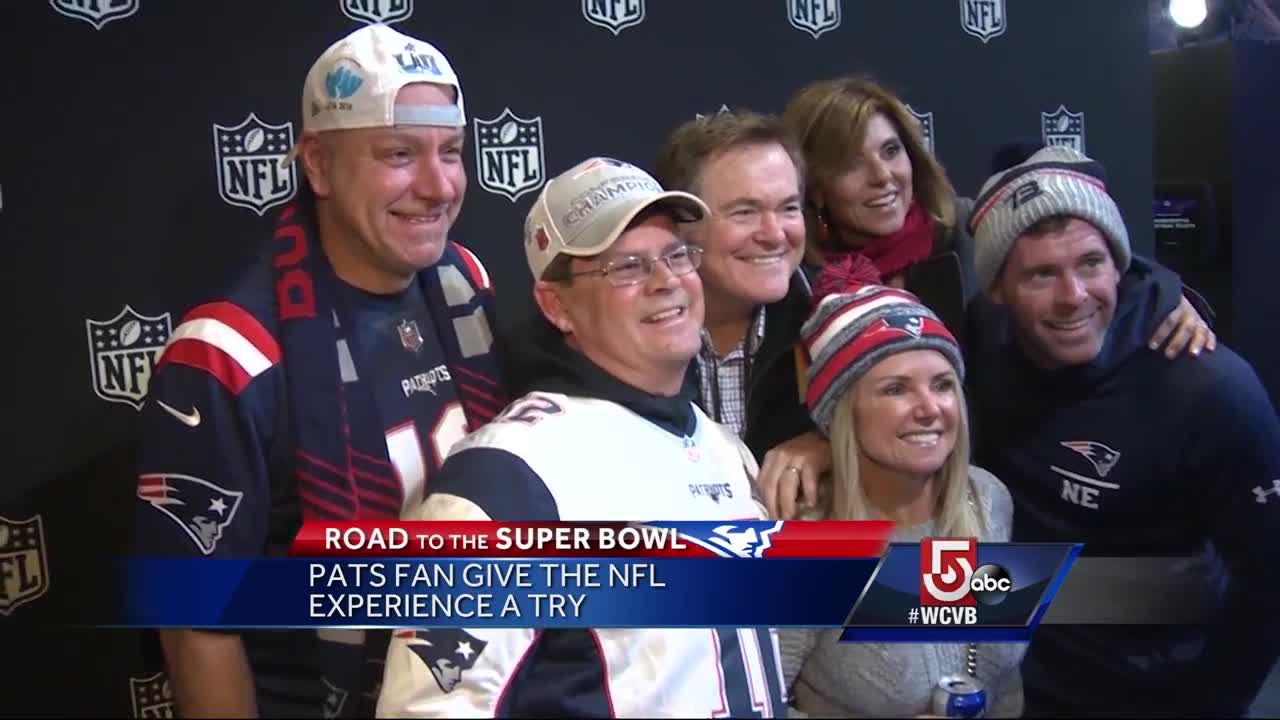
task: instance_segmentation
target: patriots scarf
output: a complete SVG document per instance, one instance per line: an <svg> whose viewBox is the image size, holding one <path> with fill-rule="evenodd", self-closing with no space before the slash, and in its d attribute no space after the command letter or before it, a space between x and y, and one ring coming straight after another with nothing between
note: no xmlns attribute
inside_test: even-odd
<svg viewBox="0 0 1280 720"><path fill-rule="evenodd" d="M368 379L358 371L344 382L339 353L349 354L354 365L359 363L359 353L344 335L348 315L338 285L339 281L316 238L310 207L294 201L281 212L273 237L273 271L294 467L304 520L349 520L399 517L402 487L397 470L390 461L384 423ZM456 323L479 324L490 339L492 292L479 286L479 270L472 257L448 240L440 262L416 275L470 431L490 421L507 403L491 341L484 347L465 347L452 330ZM378 422L353 425L349 419L355 403L371 409Z"/></svg>

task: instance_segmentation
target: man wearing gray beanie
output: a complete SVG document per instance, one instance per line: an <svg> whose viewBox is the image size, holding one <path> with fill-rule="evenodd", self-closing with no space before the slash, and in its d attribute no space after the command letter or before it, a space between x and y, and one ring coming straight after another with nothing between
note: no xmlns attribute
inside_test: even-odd
<svg viewBox="0 0 1280 720"><path fill-rule="evenodd" d="M1146 344L1145 333L1182 290L1157 280L1143 263L1133 263L1125 223L1106 187L1101 165L1070 148L1048 147L987 180L971 217L978 275L998 313L1007 319L1007 333L984 322L968 353L971 410L980 423L974 461L1005 481L1014 500L1014 542L1084 542L1083 557L1073 574L1084 591L1106 598L1115 625L1041 625L1023 667L1027 715L1245 715L1280 651L1280 624L1272 611L1280 594L1280 577L1271 567L1280 553L1280 421L1250 364L1220 343L1216 352L1165 359ZM1179 579L1187 594L1171 596L1185 607L1207 596L1199 625L1177 624L1143 603L1157 596L1169 607L1169 584ZM1088 556L1143 557L1143 571L1102 578L1090 586ZM1210 583L1207 573L1175 578L1175 563L1152 560L1194 556L1203 552L1226 583Z"/></svg>
<svg viewBox="0 0 1280 720"><path fill-rule="evenodd" d="M1116 267L1122 275L1128 268L1132 257L1127 231L1117 206L1105 188L1105 172L1100 164L1065 146L1050 146L1039 150L1022 163L994 175L985 182L975 202L970 223L975 232L975 261L980 287L989 288L1003 265L1016 239L1037 222L1056 215L1077 217L1090 223L1102 234L1111 252Z"/></svg>

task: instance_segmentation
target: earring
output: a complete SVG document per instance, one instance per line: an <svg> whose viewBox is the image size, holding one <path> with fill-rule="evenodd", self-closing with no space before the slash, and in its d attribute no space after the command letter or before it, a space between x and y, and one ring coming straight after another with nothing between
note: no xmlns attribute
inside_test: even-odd
<svg viewBox="0 0 1280 720"><path fill-rule="evenodd" d="M819 246L823 246L828 243L830 236L830 229L825 208L819 207L816 212L815 241Z"/></svg>

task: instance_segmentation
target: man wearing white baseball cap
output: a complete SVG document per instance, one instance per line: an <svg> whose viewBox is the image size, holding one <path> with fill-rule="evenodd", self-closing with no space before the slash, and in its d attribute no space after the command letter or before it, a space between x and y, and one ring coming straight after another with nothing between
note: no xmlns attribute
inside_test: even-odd
<svg viewBox="0 0 1280 720"><path fill-rule="evenodd" d="M752 498L755 459L734 433L709 420L682 389L687 366L699 350L704 311L698 248L687 245L676 232L676 221L696 221L710 213L701 199L686 193L664 191L651 176L631 164L608 158L592 158L549 181L527 217L524 241L546 337L520 361L534 366L532 388L491 423L458 443L431 487L418 519L544 522L569 521L735 520L766 517L762 506ZM392 640L377 714L384 717L635 717L784 716L776 634L766 629L466 629L399 631Z"/></svg>
<svg viewBox="0 0 1280 720"><path fill-rule="evenodd" d="M466 119L460 81L440 49L381 24L356 29L324 51L306 76L302 97L302 133L286 162L298 161L308 181L299 198L280 213L274 234L252 266L186 315L158 364L144 413L137 512L140 554L202 557L284 555L303 520L397 519L416 510L454 440L491 419L506 403L491 345L492 286L478 258L448 237L467 187L462 153ZM390 632L329 630L216 632L176 628L160 634L179 710L183 716L363 717L372 714Z"/></svg>

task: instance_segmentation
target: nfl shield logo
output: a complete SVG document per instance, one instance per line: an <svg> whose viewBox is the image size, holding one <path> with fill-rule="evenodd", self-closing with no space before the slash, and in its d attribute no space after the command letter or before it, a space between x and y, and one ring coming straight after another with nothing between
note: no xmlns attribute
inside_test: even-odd
<svg viewBox="0 0 1280 720"><path fill-rule="evenodd" d="M370 24L391 24L406 19L413 14L413 0L339 0L343 13L350 18Z"/></svg>
<svg viewBox="0 0 1280 720"><path fill-rule="evenodd" d="M266 124L251 113L244 121L235 126L213 125L214 145L220 196L229 204L251 209L261 216L267 209L287 202L295 195L296 173L294 163L282 168L282 161L294 143L292 122L276 125Z"/></svg>
<svg viewBox="0 0 1280 720"><path fill-rule="evenodd" d="M174 718L175 714L173 696L168 678L162 671L147 677L131 677L129 681L133 708L133 718Z"/></svg>
<svg viewBox="0 0 1280 720"><path fill-rule="evenodd" d="M403 320L398 327L398 331L399 337L404 348L409 351L416 353L423 345L423 340L416 322L407 320Z"/></svg>
<svg viewBox="0 0 1280 720"><path fill-rule="evenodd" d="M699 449L691 438L687 436L683 438L683 445L686 451L687 456L690 462L698 463L700 459L700 451Z"/></svg>
<svg viewBox="0 0 1280 720"><path fill-rule="evenodd" d="M984 44L991 39L1004 33L1007 26L1005 0L960 0L962 25L963 29L968 33L982 40Z"/></svg>
<svg viewBox="0 0 1280 720"><path fill-rule="evenodd" d="M131 16L139 9L139 0L50 0L51 5L55 11L65 16L83 20L93 25L99 31L106 23Z"/></svg>
<svg viewBox="0 0 1280 720"><path fill-rule="evenodd" d="M1084 113L1071 113L1063 104L1053 113L1041 113L1042 123L1042 139L1046 145L1067 146L1083 154L1085 153L1085 136Z"/></svg>
<svg viewBox="0 0 1280 720"><path fill-rule="evenodd" d="M169 687L169 678L163 673L157 673L146 678L129 678L129 694L133 699L133 717L174 717L173 698L173 691Z"/></svg>
<svg viewBox="0 0 1280 720"><path fill-rule="evenodd" d="M100 321L86 318L86 330L95 393L103 400L128 404L139 410L146 396L150 378L172 332L170 314L166 312L157 316L146 316L136 312L127 304L123 310L110 320Z"/></svg>
<svg viewBox="0 0 1280 720"><path fill-rule="evenodd" d="M922 138L926 147L930 153L934 153L934 134L933 115L932 111L922 113L917 111L909 105L907 105L908 111L915 117L918 122Z"/></svg>
<svg viewBox="0 0 1280 720"><path fill-rule="evenodd" d="M45 594L49 586L41 515L37 515L22 521L16 521L0 516L0 615L8 616L17 608Z"/></svg>
<svg viewBox="0 0 1280 720"><path fill-rule="evenodd" d="M544 174L542 123L540 116L529 119L519 118L507 107L500 116L491 120L475 118L475 126L477 175L481 186L490 192L506 196L513 202L523 194L537 189L543 184Z"/></svg>
<svg viewBox="0 0 1280 720"><path fill-rule="evenodd" d="M584 16L590 23L611 30L616 37L623 29L640 24L645 18L645 7L644 0L582 0L582 12Z"/></svg>
<svg viewBox="0 0 1280 720"><path fill-rule="evenodd" d="M810 33L815 40L823 33L837 28L841 22L841 10L842 0L787 0L788 19L794 28Z"/></svg>

